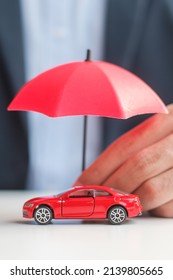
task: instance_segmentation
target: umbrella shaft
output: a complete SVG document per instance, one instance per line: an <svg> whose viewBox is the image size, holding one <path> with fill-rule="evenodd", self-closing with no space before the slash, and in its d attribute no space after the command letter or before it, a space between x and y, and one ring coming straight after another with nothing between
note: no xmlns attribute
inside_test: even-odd
<svg viewBox="0 0 173 280"><path fill-rule="evenodd" d="M87 134L87 116L84 116L84 120L83 135L83 145L82 160L82 171L86 170L85 169L86 157L86 148Z"/></svg>

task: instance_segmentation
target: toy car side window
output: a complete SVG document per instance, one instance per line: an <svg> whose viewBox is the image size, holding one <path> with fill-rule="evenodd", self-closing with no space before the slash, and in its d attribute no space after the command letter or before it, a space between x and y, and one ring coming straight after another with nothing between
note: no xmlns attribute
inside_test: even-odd
<svg viewBox="0 0 173 280"><path fill-rule="evenodd" d="M108 196L112 196L109 192L102 190L95 190L95 197L99 197Z"/></svg>
<svg viewBox="0 0 173 280"><path fill-rule="evenodd" d="M92 190L80 190L78 191L72 192L69 196L69 198L73 198L88 197L93 197L94 194Z"/></svg>

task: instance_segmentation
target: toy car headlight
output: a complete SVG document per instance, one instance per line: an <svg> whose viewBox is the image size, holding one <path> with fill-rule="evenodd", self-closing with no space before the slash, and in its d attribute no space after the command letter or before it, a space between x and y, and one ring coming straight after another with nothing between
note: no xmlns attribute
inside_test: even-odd
<svg viewBox="0 0 173 280"><path fill-rule="evenodd" d="M31 203L27 203L23 206L26 207L31 207L35 204Z"/></svg>

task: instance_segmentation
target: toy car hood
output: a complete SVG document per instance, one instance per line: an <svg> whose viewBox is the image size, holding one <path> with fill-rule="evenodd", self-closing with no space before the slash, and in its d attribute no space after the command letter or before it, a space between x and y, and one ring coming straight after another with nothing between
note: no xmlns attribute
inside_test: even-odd
<svg viewBox="0 0 173 280"><path fill-rule="evenodd" d="M55 198L57 196L54 195L52 196L39 197L33 198L25 202L25 206L27 204L44 202L44 200L48 200L47 199L51 200Z"/></svg>

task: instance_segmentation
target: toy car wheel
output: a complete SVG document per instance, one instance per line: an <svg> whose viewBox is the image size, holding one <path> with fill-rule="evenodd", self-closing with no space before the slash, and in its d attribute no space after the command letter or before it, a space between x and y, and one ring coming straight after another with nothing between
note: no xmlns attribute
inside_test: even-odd
<svg viewBox="0 0 173 280"><path fill-rule="evenodd" d="M40 207L36 209L34 214L34 218L37 223L42 225L49 224L51 221L53 217L52 211L49 207L45 206L40 206Z"/></svg>
<svg viewBox="0 0 173 280"><path fill-rule="evenodd" d="M110 222L110 223L115 224L121 224L126 220L127 216L126 210L122 207L120 206L117 206L113 207L109 210L108 214L108 218Z"/></svg>

